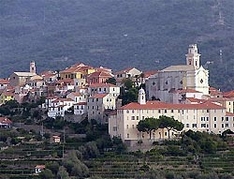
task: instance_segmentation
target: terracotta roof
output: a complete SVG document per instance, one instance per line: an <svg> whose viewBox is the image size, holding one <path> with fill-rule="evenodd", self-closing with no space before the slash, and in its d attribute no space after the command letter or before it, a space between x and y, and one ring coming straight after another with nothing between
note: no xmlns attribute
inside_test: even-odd
<svg viewBox="0 0 234 179"><path fill-rule="evenodd" d="M144 76L144 78L148 78L148 77L157 73L158 73L158 70L151 70L153 71L149 71L143 72Z"/></svg>
<svg viewBox="0 0 234 179"><path fill-rule="evenodd" d="M103 98L109 94L96 94L90 97L91 98Z"/></svg>
<svg viewBox="0 0 234 179"><path fill-rule="evenodd" d="M234 116L234 113L226 112L226 116Z"/></svg>
<svg viewBox="0 0 234 179"><path fill-rule="evenodd" d="M0 84L9 84L9 80L4 79L0 79Z"/></svg>
<svg viewBox="0 0 234 179"><path fill-rule="evenodd" d="M224 97L229 98L233 98L234 96L234 89L233 91L225 92L223 94Z"/></svg>
<svg viewBox="0 0 234 179"><path fill-rule="evenodd" d="M88 78L101 77L110 77L110 78L113 76L108 73L103 71L97 71L95 72L94 72L88 75Z"/></svg>
<svg viewBox="0 0 234 179"><path fill-rule="evenodd" d="M213 87L209 87L209 94L212 96L216 96L222 94L222 92L217 89Z"/></svg>
<svg viewBox="0 0 234 179"><path fill-rule="evenodd" d="M9 119L5 117L0 117L0 124L5 125L13 124L11 123L13 122Z"/></svg>
<svg viewBox="0 0 234 179"><path fill-rule="evenodd" d="M93 83L95 84L90 84L89 87L91 88L104 87L118 87L116 85L109 83Z"/></svg>
<svg viewBox="0 0 234 179"><path fill-rule="evenodd" d="M8 96L14 96L14 92L10 91L5 91L1 94L3 95Z"/></svg>
<svg viewBox="0 0 234 179"><path fill-rule="evenodd" d="M94 69L97 71L103 71L109 73L111 73L112 69L106 68L101 66L97 68Z"/></svg>
<svg viewBox="0 0 234 179"><path fill-rule="evenodd" d="M87 105L87 102L80 102L75 104L73 105Z"/></svg>
<svg viewBox="0 0 234 179"><path fill-rule="evenodd" d="M157 101L149 101L145 104L141 104L134 102L136 103L130 103L126 105L121 107L120 109L127 110L146 110L163 109L182 109L180 110L187 109L226 109L226 108L219 105L217 105L209 101L203 102L205 103L195 104L176 104L168 103Z"/></svg>
<svg viewBox="0 0 234 179"><path fill-rule="evenodd" d="M40 169L45 169L45 165L36 165L35 168Z"/></svg>
<svg viewBox="0 0 234 179"><path fill-rule="evenodd" d="M203 99L199 99L191 97L189 97L185 98L191 102L195 102L200 103L207 101Z"/></svg>

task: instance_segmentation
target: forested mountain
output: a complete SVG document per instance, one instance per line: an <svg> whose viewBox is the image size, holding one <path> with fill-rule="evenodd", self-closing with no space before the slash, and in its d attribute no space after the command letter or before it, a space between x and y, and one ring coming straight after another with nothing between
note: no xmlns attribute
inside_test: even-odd
<svg viewBox="0 0 234 179"><path fill-rule="evenodd" d="M35 59L39 71L50 69L56 70L63 69L68 66L77 62L81 62L95 66L101 65L107 67L117 70L132 66L136 67L142 70L161 69L170 65L185 63L185 56L189 44L197 43L201 54L202 64L210 70L210 83L212 86L226 90L234 89L234 17L234 1L212 0L95 0L0 0L0 77L7 77L14 71L23 71L28 70L29 62ZM220 54L220 49L222 52L222 57Z"/></svg>

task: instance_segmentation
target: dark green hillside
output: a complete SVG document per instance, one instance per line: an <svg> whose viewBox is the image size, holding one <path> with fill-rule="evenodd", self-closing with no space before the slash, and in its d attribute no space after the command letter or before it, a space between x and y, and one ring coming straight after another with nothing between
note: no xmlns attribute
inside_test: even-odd
<svg viewBox="0 0 234 179"><path fill-rule="evenodd" d="M39 71L47 69L62 69L79 61L95 66L102 65L118 70L126 67L133 66L137 67L143 70L150 69L160 69L173 64L181 64L185 63L185 55L188 45L192 43L197 43L202 55L202 62L203 66L207 61L213 61L214 63L207 66L210 69L211 85L224 90L234 89L234 58L233 47L234 33L233 29L234 25L233 13L234 5L234 1L208 0L146 0L71 0L67 1L61 0L1 0L0 5L0 77L6 77L14 70L27 70L29 61L35 60ZM223 56L221 61L219 53L222 49Z"/></svg>

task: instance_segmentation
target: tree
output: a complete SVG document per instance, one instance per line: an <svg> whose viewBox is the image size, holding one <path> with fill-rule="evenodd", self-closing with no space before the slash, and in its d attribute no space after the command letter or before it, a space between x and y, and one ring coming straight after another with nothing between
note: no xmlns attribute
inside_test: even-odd
<svg viewBox="0 0 234 179"><path fill-rule="evenodd" d="M168 131L168 137L170 140L170 131L172 130L176 131L180 131L184 128L184 124L176 120L172 117L164 116L165 115L159 117L159 119L160 123L159 128L166 128Z"/></svg>
<svg viewBox="0 0 234 179"><path fill-rule="evenodd" d="M133 81L131 79L127 78L125 79L123 79L122 83L123 83L126 90L128 90L132 88L133 86Z"/></svg>
<svg viewBox="0 0 234 179"><path fill-rule="evenodd" d="M66 167L65 169L62 165L60 168L59 166L59 170L57 174L57 178L60 179L70 179L69 175L66 169Z"/></svg>
<svg viewBox="0 0 234 179"><path fill-rule="evenodd" d="M41 173L40 171L39 177L42 179L54 179L54 176L51 170L47 169L43 170Z"/></svg>
<svg viewBox="0 0 234 179"><path fill-rule="evenodd" d="M152 131L157 130L159 127L160 123L159 123L160 121L158 119L154 118L150 117L152 118L146 118L143 120L139 121L138 125L137 126L138 131L144 132L148 132L146 133L150 134L150 140L151 138Z"/></svg>
<svg viewBox="0 0 234 179"><path fill-rule="evenodd" d="M116 85L116 79L113 77L108 79L107 78L106 83L108 83Z"/></svg>

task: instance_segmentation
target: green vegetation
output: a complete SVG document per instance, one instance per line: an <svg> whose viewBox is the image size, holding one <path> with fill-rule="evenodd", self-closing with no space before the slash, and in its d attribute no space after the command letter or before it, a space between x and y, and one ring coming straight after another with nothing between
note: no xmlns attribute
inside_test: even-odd
<svg viewBox="0 0 234 179"><path fill-rule="evenodd" d="M170 131L172 130L177 131L181 131L184 127L184 125L180 122L176 120L173 117L161 116L160 115L159 119L153 118L154 117L148 118L146 118L142 120L140 120L137 126L137 128L139 131L146 132L150 134L150 138L151 140L151 135L152 131L156 130L160 128L166 128L168 131L168 137L170 140Z"/></svg>
<svg viewBox="0 0 234 179"><path fill-rule="evenodd" d="M45 179L43 178L52 179L82 179L86 178L95 179L103 178L101 179L120 178L125 179L134 178L139 179L146 178L153 179L157 178L168 179L172 178L211 179L232 179L234 175L234 166L232 165L234 160L234 139L227 134L233 133L229 130L225 131L221 136L212 134L192 131L182 132L178 138L150 143L148 138L135 145L145 146L150 145L150 150L143 152L141 151L129 150L119 137L110 138L107 131L107 125L98 123L96 120L90 120L85 119L79 123L74 123L67 121L59 117L55 119L49 118L44 119L40 117L43 112L38 109L38 103L33 104L27 103L19 104L15 101L10 101L0 107L0 112L12 117L16 123L21 121L21 125L8 129L0 129L0 178L9 179ZM179 131L183 129L183 125L171 117L160 116L159 119L149 118L140 121L137 127L140 131L150 132L159 128L167 128L168 133L172 130ZM45 165L47 168L37 175L33 172L36 165ZM56 134L61 137L61 143L56 143L52 141L52 136ZM134 88L130 85L124 89L128 90ZM43 125L44 129L43 134L40 128ZM27 127L33 125L33 130ZM24 125L29 123L31 119L30 125ZM38 111L37 115L34 111Z"/></svg>
<svg viewBox="0 0 234 179"><path fill-rule="evenodd" d="M95 66L102 65L113 69L114 71L134 66L142 70L151 69L161 69L170 65L181 64L185 63L185 54L190 43L197 43L202 55L202 64L210 70L210 82L212 86L225 90L229 90L234 88L233 78L234 74L234 66L233 41L234 33L233 29L234 25L233 15L234 1L200 0L188 0L184 1L178 0L139 0L129 1L123 0L81 1L45 0L41 1L21 0L16 1L1 1L0 8L0 20L1 24L0 33L1 42L0 47L1 54L0 59L1 64L0 77L7 77L14 71L28 71L28 65L31 60L35 60L39 71L50 70L60 70L79 61ZM222 59L218 54L222 50ZM206 64L207 61L213 61L213 63ZM17 63L17 67L11 65Z"/></svg>

